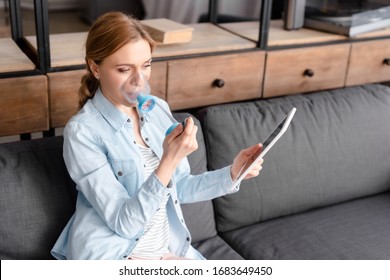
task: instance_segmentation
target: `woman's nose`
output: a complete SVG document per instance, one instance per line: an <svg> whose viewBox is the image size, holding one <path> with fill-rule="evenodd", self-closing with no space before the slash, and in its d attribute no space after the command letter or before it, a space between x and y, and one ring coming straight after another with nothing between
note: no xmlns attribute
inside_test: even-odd
<svg viewBox="0 0 390 280"><path fill-rule="evenodd" d="M145 77L144 76L141 72L138 72L133 74L131 80L131 84L138 86L142 86L143 85L145 81Z"/></svg>

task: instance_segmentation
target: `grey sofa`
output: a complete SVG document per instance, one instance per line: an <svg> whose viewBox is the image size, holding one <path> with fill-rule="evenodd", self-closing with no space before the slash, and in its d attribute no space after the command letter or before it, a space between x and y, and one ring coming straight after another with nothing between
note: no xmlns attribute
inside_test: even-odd
<svg viewBox="0 0 390 280"><path fill-rule="evenodd" d="M267 155L260 176L243 182L238 193L201 203L182 205L185 217L193 237L193 245L209 259L390 259L390 142L390 88L382 85L367 85L356 87L300 95L206 107L192 112L201 128L198 133L199 149L189 157L193 173L216 169L230 164L234 156L242 148L263 140L274 126L293 105L298 109L289 129L285 135ZM62 136L10 143L0 145L0 259L51 259L50 249L74 210L76 195L74 184L68 175L62 159ZM188 113L176 113L176 117L181 121Z"/></svg>

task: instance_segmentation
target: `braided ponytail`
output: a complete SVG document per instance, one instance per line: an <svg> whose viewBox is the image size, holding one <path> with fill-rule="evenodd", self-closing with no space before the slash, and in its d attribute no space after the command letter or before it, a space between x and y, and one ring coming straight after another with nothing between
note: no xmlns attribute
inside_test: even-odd
<svg viewBox="0 0 390 280"><path fill-rule="evenodd" d="M98 89L99 85L99 81L94 77L90 71L89 71L82 77L81 81L81 85L78 92L79 101L78 102L78 109L80 110L88 100L89 99L93 98L95 91Z"/></svg>

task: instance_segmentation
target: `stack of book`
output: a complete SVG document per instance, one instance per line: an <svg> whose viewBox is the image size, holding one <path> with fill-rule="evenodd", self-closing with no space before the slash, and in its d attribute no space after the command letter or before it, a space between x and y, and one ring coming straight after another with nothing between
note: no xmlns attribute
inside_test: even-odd
<svg viewBox="0 0 390 280"><path fill-rule="evenodd" d="M171 20L164 18L157 19L153 19L143 20L142 22L148 31L151 36L157 43L164 44L186 43L192 41L192 36L193 28Z"/></svg>
<svg viewBox="0 0 390 280"><path fill-rule="evenodd" d="M309 28L344 35L352 37L360 34L385 28L390 27L390 6L385 6L379 8L360 12L356 12L350 15L344 15L340 16L334 15L330 15L326 13L312 12L306 12L304 26Z"/></svg>

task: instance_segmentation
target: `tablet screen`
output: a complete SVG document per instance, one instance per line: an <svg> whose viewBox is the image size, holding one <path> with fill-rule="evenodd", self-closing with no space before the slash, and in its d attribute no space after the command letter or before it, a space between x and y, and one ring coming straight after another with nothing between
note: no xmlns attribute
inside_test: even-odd
<svg viewBox="0 0 390 280"><path fill-rule="evenodd" d="M286 120L287 120L287 115L273 131L268 137L262 144L263 144L263 150L267 149L266 148L279 133L282 129Z"/></svg>
<svg viewBox="0 0 390 280"><path fill-rule="evenodd" d="M243 166L240 171L235 183L235 185L239 184L242 179L246 176L250 169L252 164L257 161L264 157L265 154L267 153L286 130L294 115L296 110L294 107L272 132L262 144L263 146L255 151Z"/></svg>
<svg viewBox="0 0 390 280"><path fill-rule="evenodd" d="M255 151L251 157L248 160L242 169L242 171L240 172L238 177L240 177L250 165L256 160L257 160L262 151L265 151L264 155L267 151L267 147L272 141L279 133L282 129L286 120L287 120L287 115L281 122L272 132L268 137L262 144L263 146Z"/></svg>

